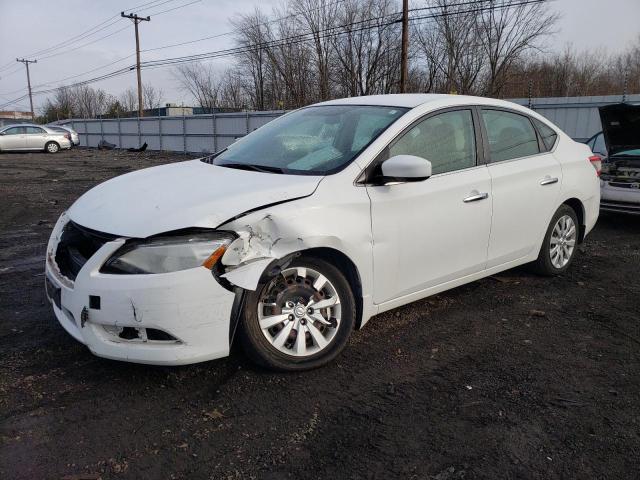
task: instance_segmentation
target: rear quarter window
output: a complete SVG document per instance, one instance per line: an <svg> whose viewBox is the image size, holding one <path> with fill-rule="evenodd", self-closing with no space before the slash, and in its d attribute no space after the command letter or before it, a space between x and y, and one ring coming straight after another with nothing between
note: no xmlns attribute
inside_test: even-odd
<svg viewBox="0 0 640 480"><path fill-rule="evenodd" d="M545 147L545 151L549 151L552 150L556 142L558 136L556 132L551 128L544 123L534 118L533 121L538 131L542 138Z"/></svg>

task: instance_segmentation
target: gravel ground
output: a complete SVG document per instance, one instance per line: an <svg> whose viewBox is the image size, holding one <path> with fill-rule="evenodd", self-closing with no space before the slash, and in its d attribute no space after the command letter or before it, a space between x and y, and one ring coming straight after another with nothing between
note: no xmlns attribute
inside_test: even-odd
<svg viewBox="0 0 640 480"><path fill-rule="evenodd" d="M178 478L183 479L307 478L390 479L532 478L537 479L640 478L640 218L617 216L602 217L567 274L553 279L539 277L517 268L378 316L354 336L343 354L328 367L301 374L277 374L255 368L237 348L229 358L180 368L142 366L98 359L67 335L57 323L43 293L43 260L46 241L57 216L83 191L106 179L138 168L185 159L179 155L75 150L54 155L0 153L0 479Z"/></svg>

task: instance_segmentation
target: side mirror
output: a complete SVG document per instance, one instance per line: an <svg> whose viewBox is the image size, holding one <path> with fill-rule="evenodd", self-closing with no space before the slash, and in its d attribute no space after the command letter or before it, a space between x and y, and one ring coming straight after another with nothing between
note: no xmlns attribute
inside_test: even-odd
<svg viewBox="0 0 640 480"><path fill-rule="evenodd" d="M382 179L384 183L399 182L413 182L427 180L432 174L432 166L430 161L418 156L408 155L396 155L383 162L381 166L383 177Z"/></svg>

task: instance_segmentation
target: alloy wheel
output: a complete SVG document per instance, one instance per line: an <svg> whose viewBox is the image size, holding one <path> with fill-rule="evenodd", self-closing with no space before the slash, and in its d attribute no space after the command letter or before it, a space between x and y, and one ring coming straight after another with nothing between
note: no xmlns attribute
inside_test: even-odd
<svg viewBox="0 0 640 480"><path fill-rule="evenodd" d="M573 219L568 215L564 215L559 218L554 226L550 239L550 249L549 253L552 265L556 268L560 269L567 265L570 260L575 248L576 242L576 236L577 230Z"/></svg>
<svg viewBox="0 0 640 480"><path fill-rule="evenodd" d="M311 356L325 349L331 342L339 329L341 318L341 308L340 299L335 287L326 277L316 270L305 267L287 268L266 286L258 304L258 320L261 331L271 345L284 354L299 357Z"/></svg>

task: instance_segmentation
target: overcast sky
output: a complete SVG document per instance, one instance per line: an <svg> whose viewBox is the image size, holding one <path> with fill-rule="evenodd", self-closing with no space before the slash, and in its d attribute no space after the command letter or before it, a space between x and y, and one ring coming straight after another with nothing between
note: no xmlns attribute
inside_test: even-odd
<svg viewBox="0 0 640 480"><path fill-rule="evenodd" d="M59 86L59 80L96 69L61 83L69 83L97 76L133 64L135 48L133 28L129 20L118 18L121 10L128 12L137 5L147 4L150 0L25 0L0 0L0 105L26 93L26 76L24 66L15 61L16 57L38 58L38 63L30 67L33 90ZM156 0L155 6L136 9L142 15L151 15L152 21L140 24L141 49L149 49L229 32L231 28L229 20L236 15L249 12L258 6L268 11L283 0ZM549 6L562 14L556 35L548 41L549 49L561 50L568 42L578 49L603 48L610 52L623 51L640 33L640 0L554 0ZM232 37L227 35L187 45L142 53L142 61L199 53L232 47ZM190 103L190 98L179 89L171 68L143 70L143 80L163 89L165 102ZM116 95L135 85L135 72L92 84ZM102 29L94 35L78 40L67 48L36 53L55 46L100 24ZM210 60L214 67L222 70L229 65L229 59ZM28 98L4 109L28 110ZM37 109L46 97L42 95L33 98ZM420 0L409 0L409 7L424 3ZM166 13L159 12L176 8Z"/></svg>

